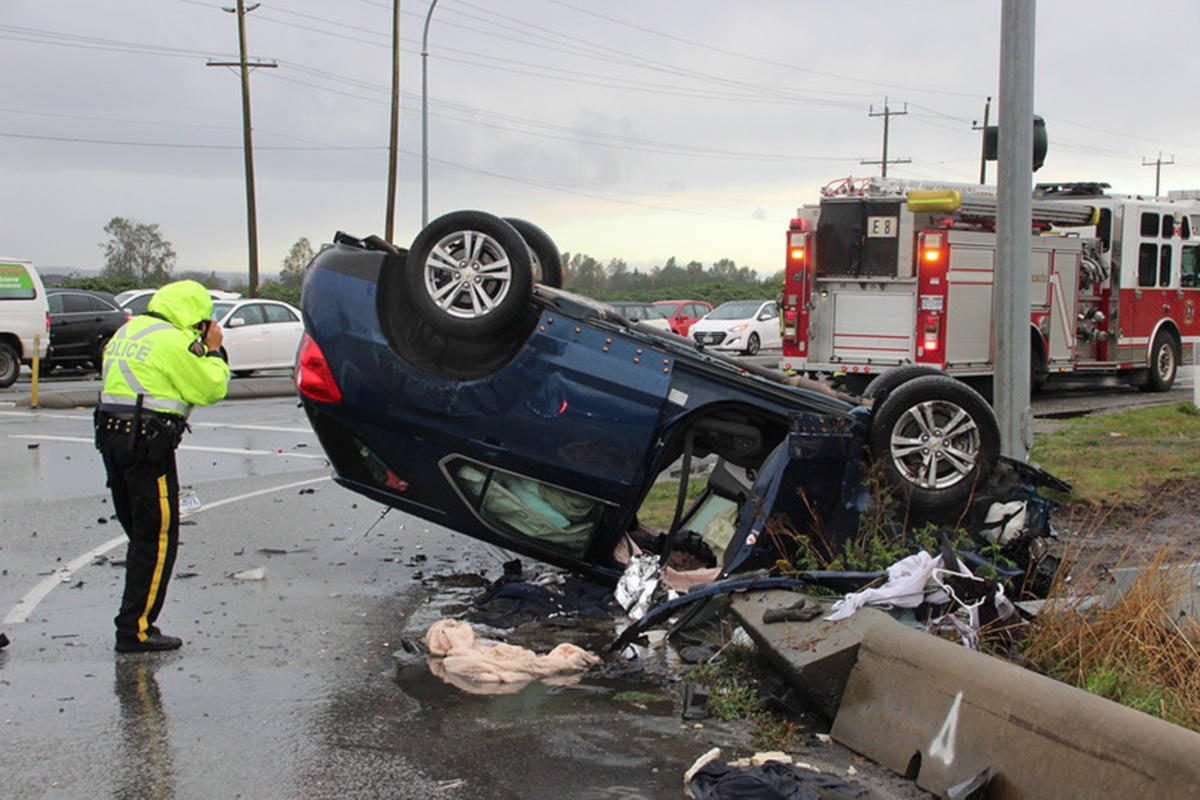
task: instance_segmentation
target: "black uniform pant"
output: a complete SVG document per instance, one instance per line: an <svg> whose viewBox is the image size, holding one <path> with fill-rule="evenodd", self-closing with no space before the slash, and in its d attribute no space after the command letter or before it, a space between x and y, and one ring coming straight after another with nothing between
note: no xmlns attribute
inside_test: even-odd
<svg viewBox="0 0 1200 800"><path fill-rule="evenodd" d="M125 436L114 436L103 444L101 450L116 514L128 538L124 592L119 612L115 619L117 639L144 642L150 633L157 630L154 625L162 607L175 560L179 534L179 488L174 447L130 446Z"/></svg>

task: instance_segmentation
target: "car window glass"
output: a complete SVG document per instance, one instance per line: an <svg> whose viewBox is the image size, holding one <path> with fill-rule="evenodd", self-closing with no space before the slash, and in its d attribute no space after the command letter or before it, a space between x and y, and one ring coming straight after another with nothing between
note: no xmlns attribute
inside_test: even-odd
<svg viewBox="0 0 1200 800"><path fill-rule="evenodd" d="M113 310L113 306L101 298L94 296L88 296L90 310L100 312L108 312Z"/></svg>
<svg viewBox="0 0 1200 800"><path fill-rule="evenodd" d="M88 312L93 310L90 297L86 295L68 293L63 295L63 310L68 313Z"/></svg>
<svg viewBox="0 0 1200 800"><path fill-rule="evenodd" d="M61 294L47 294L48 306L49 313L60 313L64 310L63 295Z"/></svg>
<svg viewBox="0 0 1200 800"><path fill-rule="evenodd" d="M272 323L295 322L297 318L294 313L283 305L266 305L262 307L265 312L266 321Z"/></svg>
<svg viewBox="0 0 1200 800"><path fill-rule="evenodd" d="M468 499L473 511L487 524L504 532L515 533L535 539L549 547L577 556L584 554L600 515L601 505L590 498L528 478L489 469L484 466L459 459L448 464L449 474L457 488Z"/></svg>
<svg viewBox="0 0 1200 800"><path fill-rule="evenodd" d="M242 320L243 324L250 325L263 323L263 316L261 304L247 304L236 310L230 317L230 321L238 320Z"/></svg>

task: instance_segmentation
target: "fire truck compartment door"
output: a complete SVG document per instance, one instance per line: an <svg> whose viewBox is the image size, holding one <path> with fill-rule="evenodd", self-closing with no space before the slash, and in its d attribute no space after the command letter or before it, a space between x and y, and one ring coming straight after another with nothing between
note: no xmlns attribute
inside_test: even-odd
<svg viewBox="0 0 1200 800"><path fill-rule="evenodd" d="M993 311L994 248L990 246L975 247L964 243L953 246L948 277L948 295L946 305L945 362L951 366L982 365L993 361L992 323Z"/></svg>
<svg viewBox="0 0 1200 800"><path fill-rule="evenodd" d="M914 345L915 317L915 283L880 287L878 291L864 292L857 288L857 284L848 285L846 291L833 290L830 297L833 307L831 338L833 355L837 360L854 363L899 363L912 358Z"/></svg>

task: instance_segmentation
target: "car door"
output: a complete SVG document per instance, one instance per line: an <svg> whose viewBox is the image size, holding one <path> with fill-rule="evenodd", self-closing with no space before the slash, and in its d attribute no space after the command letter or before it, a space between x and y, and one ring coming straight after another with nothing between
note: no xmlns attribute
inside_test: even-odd
<svg viewBox="0 0 1200 800"><path fill-rule="evenodd" d="M780 328L779 309L776 303L772 301L763 305L759 312L757 327L759 331L762 348L777 349L782 348L782 337Z"/></svg>
<svg viewBox="0 0 1200 800"><path fill-rule="evenodd" d="M70 292L58 292L48 295L49 306L51 314L51 343L53 351L52 356L55 360L82 357L86 351L86 347L92 342L98 324L88 296L82 293Z"/></svg>
<svg viewBox="0 0 1200 800"><path fill-rule="evenodd" d="M235 371L260 368L271 362L271 341L268 328L265 324L263 304L252 302L236 306L228 316L223 324L224 332L224 347L227 353L231 369Z"/></svg>
<svg viewBox="0 0 1200 800"><path fill-rule="evenodd" d="M297 312L282 303L263 304L266 333L270 342L271 354L270 362L272 366L282 368L293 366L300 341L304 332L304 325Z"/></svg>

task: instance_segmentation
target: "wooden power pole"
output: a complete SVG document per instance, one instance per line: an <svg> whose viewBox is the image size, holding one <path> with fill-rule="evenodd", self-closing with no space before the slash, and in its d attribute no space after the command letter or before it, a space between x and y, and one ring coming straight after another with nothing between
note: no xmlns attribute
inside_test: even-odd
<svg viewBox="0 0 1200 800"><path fill-rule="evenodd" d="M207 66L238 67L240 71L242 97L243 141L246 188L249 261L248 296L257 297L259 276L255 189L252 148L252 130L250 105L249 72L250 68L273 68L277 66L275 62L248 61L246 53L246 35L245 20L246 14L258 8L261 3L255 3L247 8L243 0L237 0L237 8L223 7L224 11L237 14L239 35L239 60L235 62L208 60Z"/></svg>

